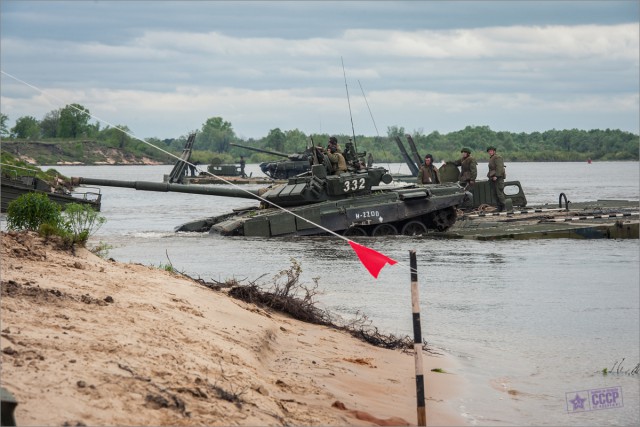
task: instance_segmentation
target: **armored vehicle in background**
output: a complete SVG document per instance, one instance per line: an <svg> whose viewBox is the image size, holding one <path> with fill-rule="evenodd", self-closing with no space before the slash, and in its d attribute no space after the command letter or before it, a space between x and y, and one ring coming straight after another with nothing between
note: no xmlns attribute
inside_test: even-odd
<svg viewBox="0 0 640 427"><path fill-rule="evenodd" d="M241 177L240 166L233 164L211 164L207 166L207 171L212 174L217 176L236 177Z"/></svg>
<svg viewBox="0 0 640 427"><path fill-rule="evenodd" d="M10 203L17 199L24 194L33 193L45 194L49 200L59 205L64 209L66 204L75 203L87 205L97 211L100 211L101 205L101 195L100 190L96 188L88 189L86 188L82 191L67 187L62 180L57 178L53 179L49 182L37 177L38 170L30 168L25 168L17 165L3 164L1 183L0 200L1 198L0 209L2 213L7 212Z"/></svg>
<svg viewBox="0 0 640 427"><path fill-rule="evenodd" d="M229 145L253 151L269 154L288 159L277 161L260 163L259 167L264 174L273 179L287 179L292 177L309 171L311 167L310 159L312 156L312 150L308 149L301 153L297 153L289 154L237 144L232 143Z"/></svg>
<svg viewBox="0 0 640 427"><path fill-rule="evenodd" d="M252 206L215 217L201 219L177 227L175 231L216 232L224 235L270 237L326 234L328 230L346 235L379 236L398 234L419 235L432 231L445 231L456 222L457 207L468 201L471 195L456 183L419 187L415 185L406 185L402 188L389 186L392 178L383 167L366 168L350 166L348 171L335 175L328 157L318 150L312 150L311 171L288 179L287 183L257 190L234 188L202 187L165 183L121 181L85 178L73 178L73 183L132 188L144 191L179 192L254 199L260 202L259 206Z"/></svg>

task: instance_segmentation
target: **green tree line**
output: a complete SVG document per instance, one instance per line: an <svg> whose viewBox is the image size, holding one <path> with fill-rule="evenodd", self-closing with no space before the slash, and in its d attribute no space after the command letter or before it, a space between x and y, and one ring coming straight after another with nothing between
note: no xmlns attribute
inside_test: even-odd
<svg viewBox="0 0 640 427"><path fill-rule="evenodd" d="M495 145L505 160L512 161L584 161L588 159L597 160L639 160L640 139L638 134L614 129L599 129L585 130L575 129L525 133L521 132L495 131L486 126L468 126L463 129L445 134L435 131L428 134L417 132L411 133L421 157L430 152L437 161L459 158L461 148L468 147L478 159L483 159L488 145ZM8 116L0 113L0 135L6 138L18 140L42 140L47 141L93 139L107 146L154 158L166 158L160 151L128 135L129 129L124 125L102 128L98 122L90 123L90 111L80 104L72 104L47 113L40 121L30 115L18 118L13 128L7 129ZM197 132L192 160L202 163L219 162L230 163L237 162L242 154L250 163L279 159L275 156L235 147L230 144L240 144L283 153L303 152L310 143L325 147L329 137L336 136L343 147L346 142L354 139L352 135L320 133L307 134L297 129L290 130L272 129L262 138L241 139L237 136L231 123L220 117L211 117L205 121ZM403 127L389 126L386 137L355 135L357 151L371 153L376 162L402 162L400 151L396 143L396 136L406 143L406 132ZM177 138L146 138L148 143L177 154L181 153L189 135L185 134Z"/></svg>

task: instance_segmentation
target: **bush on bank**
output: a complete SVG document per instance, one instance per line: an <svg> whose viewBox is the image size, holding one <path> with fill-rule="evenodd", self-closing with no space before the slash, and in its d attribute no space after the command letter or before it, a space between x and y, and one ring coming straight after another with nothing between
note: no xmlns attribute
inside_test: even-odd
<svg viewBox="0 0 640 427"><path fill-rule="evenodd" d="M46 194L33 192L22 195L8 205L7 212L7 225L10 230L25 230L36 231L43 237L57 236L61 237L66 246L71 247L76 244L84 246L88 239L92 235L107 221L101 216L91 206L75 203L66 204L64 212L59 205L49 199Z"/></svg>

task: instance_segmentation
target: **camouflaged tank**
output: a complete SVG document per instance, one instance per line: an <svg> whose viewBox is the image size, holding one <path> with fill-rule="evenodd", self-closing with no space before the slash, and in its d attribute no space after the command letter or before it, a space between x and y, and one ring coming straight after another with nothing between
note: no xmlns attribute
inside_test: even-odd
<svg viewBox="0 0 640 427"><path fill-rule="evenodd" d="M287 183L256 190L246 190L239 188L222 188L136 181L120 181L85 178L72 178L76 184L123 187L146 191L179 192L254 199L260 201L259 205L235 210L226 214L190 222L177 227L175 231L208 232L217 232L224 235L270 237L327 234L317 224L326 229L346 235L379 236L399 234L412 235L426 234L428 230L445 231L455 223L458 206L468 201L472 196L456 183L430 185L426 186L408 185L397 187L391 186L392 178L383 167L364 168L355 156L347 161L350 170L339 175L333 174L329 160L318 148L313 155L313 163L309 172L290 178Z"/></svg>

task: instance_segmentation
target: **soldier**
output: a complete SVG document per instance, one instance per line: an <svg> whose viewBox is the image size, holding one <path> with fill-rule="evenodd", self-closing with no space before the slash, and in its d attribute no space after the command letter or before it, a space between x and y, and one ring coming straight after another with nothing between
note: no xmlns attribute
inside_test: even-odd
<svg viewBox="0 0 640 427"><path fill-rule="evenodd" d="M247 176L245 172L245 167L246 163L243 156L240 156L240 174L242 178L246 178Z"/></svg>
<svg viewBox="0 0 640 427"><path fill-rule="evenodd" d="M487 175L489 179L492 192L495 197L496 197L498 210L500 212L504 211L506 207L506 200L504 192L504 181L506 177L506 173L504 163L502 157L496 154L496 150L495 146L490 146L486 149L490 156L488 167L489 171Z"/></svg>
<svg viewBox="0 0 640 427"><path fill-rule="evenodd" d="M471 150L465 147L461 149L462 157L458 160L445 163L450 163L456 166L461 166L461 171L459 181L460 185L464 186L465 188L473 186L477 177L477 162L471 155Z"/></svg>
<svg viewBox="0 0 640 427"><path fill-rule="evenodd" d="M440 184L437 167L436 169L433 164L433 157L430 153L425 156L424 164L421 167L418 174L417 181L418 185L431 184Z"/></svg>
<svg viewBox="0 0 640 427"><path fill-rule="evenodd" d="M333 136L329 138L329 144L327 148L329 151L329 149L331 146L335 146L336 148L336 152L340 154L342 154L343 153L341 149L339 148L337 138L334 136Z"/></svg>
<svg viewBox="0 0 640 427"><path fill-rule="evenodd" d="M337 151L338 150L337 145L330 145L328 148L327 158L328 157L331 163L334 175L339 175L344 172L347 172L347 165L345 160L342 154Z"/></svg>
<svg viewBox="0 0 640 427"><path fill-rule="evenodd" d="M367 168L371 168L373 165L373 158L372 153L369 153L367 158L367 162L366 166Z"/></svg>

